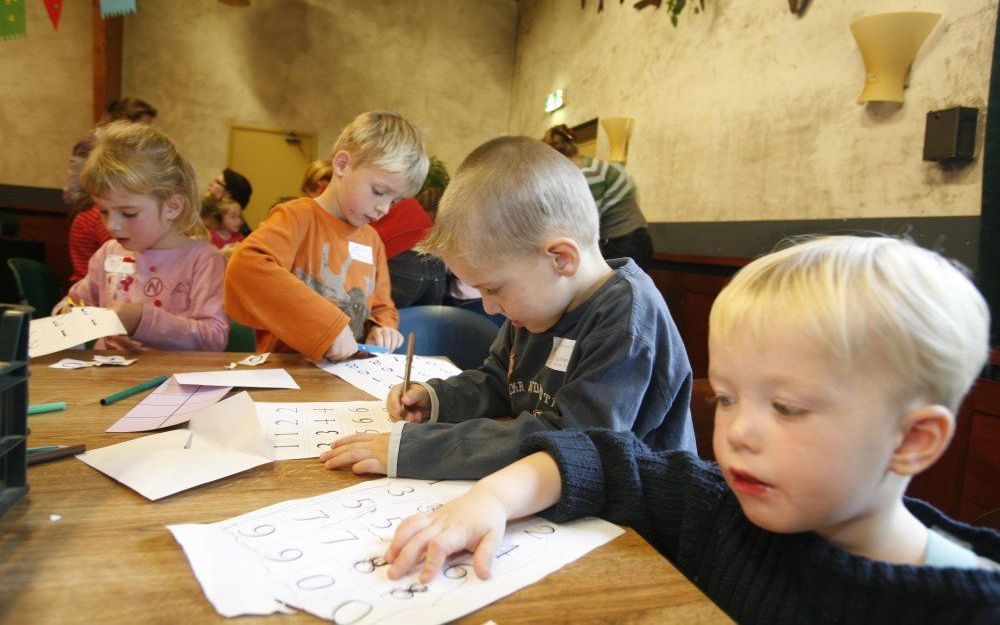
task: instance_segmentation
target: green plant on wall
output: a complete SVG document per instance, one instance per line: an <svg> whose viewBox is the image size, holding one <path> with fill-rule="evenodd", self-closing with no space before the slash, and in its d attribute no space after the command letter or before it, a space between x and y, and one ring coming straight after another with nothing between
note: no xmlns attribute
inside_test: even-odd
<svg viewBox="0 0 1000 625"><path fill-rule="evenodd" d="M688 0L665 0L645 0L639 0L633 4L633 8L637 10L641 10L649 6L659 9L665 3L671 22L675 28L678 24L678 17L688 4ZM704 10L704 0L692 0L693 10L696 15ZM604 6L604 0L598 0L598 12L603 12ZM586 8L586 0L581 0L581 8ZM623 4L625 0L620 0L620 4Z"/></svg>

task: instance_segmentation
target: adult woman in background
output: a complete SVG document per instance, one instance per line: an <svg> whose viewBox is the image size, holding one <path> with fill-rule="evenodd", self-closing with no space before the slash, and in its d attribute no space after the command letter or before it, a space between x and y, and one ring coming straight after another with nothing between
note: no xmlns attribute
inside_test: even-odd
<svg viewBox="0 0 1000 625"><path fill-rule="evenodd" d="M647 270L652 260L653 246L647 227L647 223L637 203L635 183L620 164L580 155L573 131L565 125L557 125L546 131L543 141L576 163L581 169L587 181L599 212L600 226L600 248L605 259L631 257L641 269Z"/></svg>

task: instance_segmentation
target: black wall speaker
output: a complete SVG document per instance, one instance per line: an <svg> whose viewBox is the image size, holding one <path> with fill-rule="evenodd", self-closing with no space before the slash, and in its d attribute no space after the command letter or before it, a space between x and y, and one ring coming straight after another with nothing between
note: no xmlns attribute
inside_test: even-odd
<svg viewBox="0 0 1000 625"><path fill-rule="evenodd" d="M928 112L926 118L925 138L923 152L923 161L971 161L974 157L976 130L980 109L960 106L942 110Z"/></svg>

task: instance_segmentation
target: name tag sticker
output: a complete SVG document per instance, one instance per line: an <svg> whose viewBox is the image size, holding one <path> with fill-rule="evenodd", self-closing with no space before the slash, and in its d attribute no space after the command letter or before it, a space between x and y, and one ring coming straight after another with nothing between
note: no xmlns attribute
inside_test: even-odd
<svg viewBox="0 0 1000 625"><path fill-rule="evenodd" d="M553 347L546 363L546 367L558 371L566 372L569 361L575 346L575 340L557 337L553 339Z"/></svg>
<svg viewBox="0 0 1000 625"><path fill-rule="evenodd" d="M352 259L374 265L373 264L373 251L371 246L365 245L351 241L348 242L349 253Z"/></svg>
<svg viewBox="0 0 1000 625"><path fill-rule="evenodd" d="M110 273L135 274L136 270L136 264L134 259L128 256L114 255L109 255L104 262L104 270Z"/></svg>

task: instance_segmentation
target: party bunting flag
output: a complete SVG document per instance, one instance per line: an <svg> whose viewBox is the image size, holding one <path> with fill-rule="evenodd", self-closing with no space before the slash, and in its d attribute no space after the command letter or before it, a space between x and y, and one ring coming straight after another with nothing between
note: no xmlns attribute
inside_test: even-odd
<svg viewBox="0 0 1000 625"><path fill-rule="evenodd" d="M102 19L124 15L128 13L136 13L136 0L100 0L100 11Z"/></svg>
<svg viewBox="0 0 1000 625"><path fill-rule="evenodd" d="M60 19L63 6L63 0L44 0L44 4L49 16L54 29L57 30Z"/></svg>
<svg viewBox="0 0 1000 625"><path fill-rule="evenodd" d="M0 0L0 40L22 38L26 36L26 25L24 0Z"/></svg>

